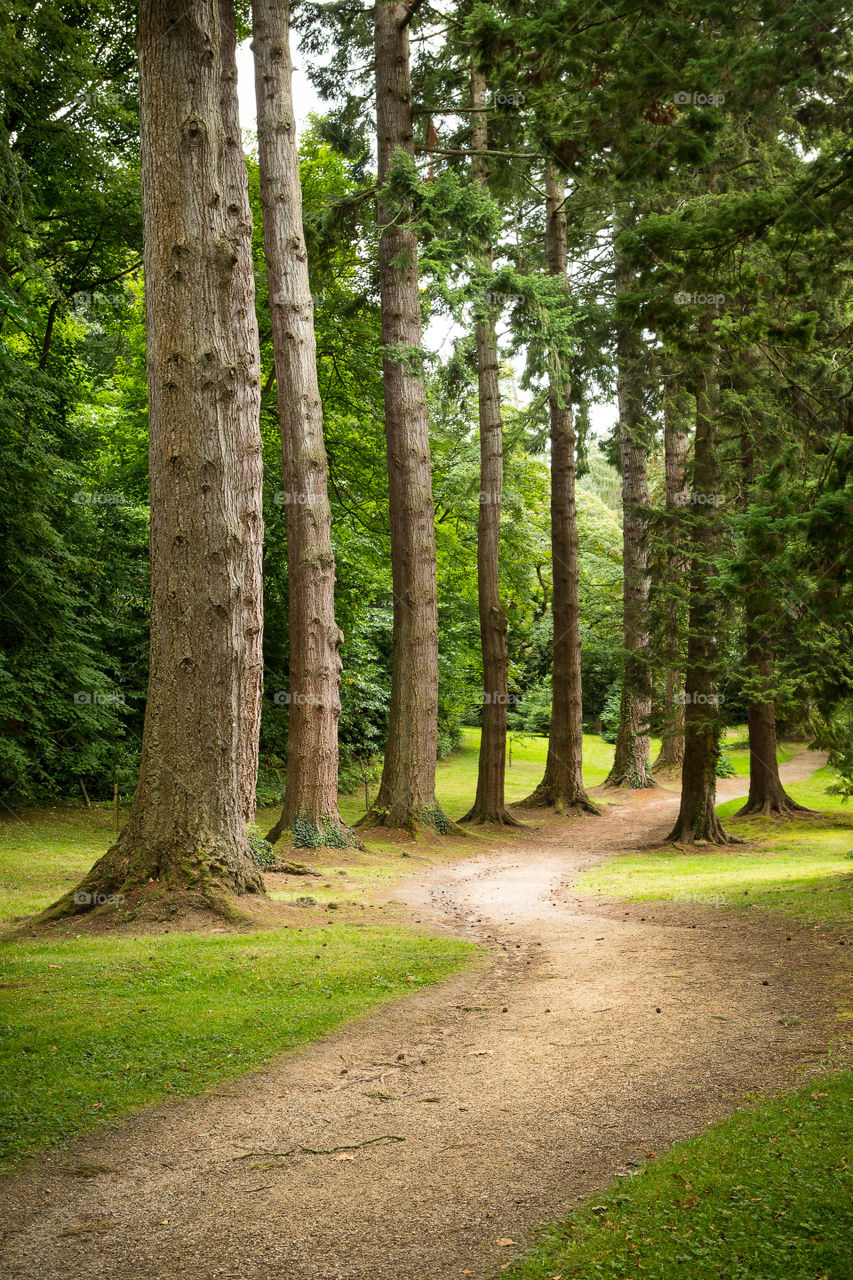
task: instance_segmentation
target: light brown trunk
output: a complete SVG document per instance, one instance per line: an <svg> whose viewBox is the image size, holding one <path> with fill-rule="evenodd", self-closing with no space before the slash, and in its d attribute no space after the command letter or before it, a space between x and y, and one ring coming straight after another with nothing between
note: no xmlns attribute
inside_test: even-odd
<svg viewBox="0 0 853 1280"><path fill-rule="evenodd" d="M227 214L228 169L221 106L219 0L190 0L177 22L167 0L141 0L139 27L141 158L150 439L151 523L151 625L149 686L138 784L126 829L78 887L47 914L87 911L94 895L158 895L165 889L190 888L215 907L232 893L263 892L263 880L250 852L242 810L242 717L246 649L242 601L244 527L240 496L241 403L237 388L238 351L233 321L235 290L243 289Z"/></svg>
<svg viewBox="0 0 853 1280"><path fill-rule="evenodd" d="M663 772L681 767L684 754L684 711L683 684L680 660L682 607L680 585L687 567L679 542L688 492L687 477L687 461L689 438L686 421L688 395L668 385L664 392L664 440L666 523L666 544L661 586L665 596L663 608L665 680L664 724L662 729L660 751L652 767L654 772Z"/></svg>
<svg viewBox="0 0 853 1280"><path fill-rule="evenodd" d="M587 795L582 780L582 752L583 746L578 544L575 487L576 473L574 425L570 400L569 375L558 350L551 353L549 396L551 453L551 525L553 589L553 641L552 712L545 772L539 787L523 803L527 807L553 806L560 810L579 809L599 812ZM549 273L559 278L564 291L568 292L565 192L552 165L546 170L546 250Z"/></svg>
<svg viewBox="0 0 853 1280"><path fill-rule="evenodd" d="M508 653L507 622L500 596L499 559L503 464L503 426L501 412L497 339L494 325L489 319L476 324L480 450L480 484L477 551L479 616L483 667L483 703L477 789L474 805L461 821L520 825L505 806L505 778L508 687ZM471 170L473 179L484 187L488 184L484 154L489 142L485 113L475 113L473 117ZM473 67L471 74L471 100L473 109L485 101L486 77ZM486 246L481 255L484 266L491 266L491 248Z"/></svg>
<svg viewBox="0 0 853 1280"><path fill-rule="evenodd" d="M240 511L243 528L243 620L245 647L242 723L242 812L247 825L254 823L263 683L263 449L259 423L260 405L260 354L256 313L252 248L252 217L240 122L237 87L236 30L233 0L218 0L222 37L222 116L225 135L226 208L229 233L237 258L232 295L232 322L237 352L237 393L239 422Z"/></svg>
<svg viewBox="0 0 853 1280"><path fill-rule="evenodd" d="M623 510L623 639L625 652L619 722L613 766L605 782L605 786L642 788L656 786L650 763L649 728L651 713L651 686L648 607L649 583L649 548L648 537L649 505L646 448L642 435L643 406L642 401L642 347L632 323L620 324L617 336L617 386ZM632 285L632 273L616 254L617 292L627 291Z"/></svg>
<svg viewBox="0 0 853 1280"><path fill-rule="evenodd" d="M281 817L267 837L273 842L296 823L297 842L339 843L345 828L338 813L338 738L341 634L333 616L335 575L321 401L318 388L313 310L302 222L302 203L291 86L292 70L289 43L289 5L286 0L253 0L253 30L262 211L283 460L288 556L290 686L285 798Z"/></svg>
<svg viewBox="0 0 853 1280"><path fill-rule="evenodd" d="M710 588L711 567L719 540L719 499L720 476L717 455L717 403L716 370L710 352L705 365L697 371L696 426L694 449L693 499L689 513L690 541L688 645L685 675L685 744L679 817L667 840L673 842L726 844L732 842L716 814L716 766L719 752L720 726L717 685L718 659L716 600ZM705 333L710 333L710 321L705 324Z"/></svg>
<svg viewBox="0 0 853 1280"><path fill-rule="evenodd" d="M399 220L399 211L390 210L380 194L395 152L414 153L407 11L405 6L379 2L374 9L380 235L379 262L392 570L394 599L392 671L388 737L378 796L359 826L383 825L414 831L420 822L443 828L446 821L435 800L438 697L438 634L435 537L427 402L423 377L411 366L421 350L421 322L416 233Z"/></svg>

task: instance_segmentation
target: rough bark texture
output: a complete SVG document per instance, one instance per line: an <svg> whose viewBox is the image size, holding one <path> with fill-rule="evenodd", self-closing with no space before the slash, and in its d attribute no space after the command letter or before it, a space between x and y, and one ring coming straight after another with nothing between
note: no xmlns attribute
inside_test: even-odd
<svg viewBox="0 0 853 1280"><path fill-rule="evenodd" d="M358 826L382 825L414 831L421 822L444 828L445 820L435 801L438 695L438 642L436 560L427 403L423 378L411 369L421 349L421 323L416 233L399 222L399 213L383 205L381 190L396 151L414 154L407 8L379 2L374 9L380 233L379 255L384 387L394 608L392 673L388 736L382 776L376 802Z"/></svg>
<svg viewBox="0 0 853 1280"><path fill-rule="evenodd" d="M662 588L665 593L663 612L664 633L663 656L665 664L665 702L660 751L652 767L654 772L670 770L681 766L684 754L684 714L683 683L680 662L680 622L682 613L679 587L687 566L679 543L678 529L683 517L688 496L687 463L689 436L686 417L688 395L675 388L667 387L664 394L665 497L667 516L667 543L664 562Z"/></svg>
<svg viewBox="0 0 853 1280"><path fill-rule="evenodd" d="M505 806L505 780L508 686L508 656L507 621L500 597L499 554L503 467L503 425L501 411L497 339L494 324L489 321L476 324L480 450L480 496L477 551L479 616L483 667L483 703L477 789L474 805L461 821L520 825ZM485 113L474 113L472 131L472 177L484 187L487 181L484 153L489 143ZM473 109L485 101L486 78L474 68L471 74L471 100ZM492 263L490 246L481 253L485 265Z"/></svg>
<svg viewBox="0 0 853 1280"><path fill-rule="evenodd" d="M679 818L666 840L675 842L727 844L731 842L716 814L716 764L718 759L720 726L717 690L718 652L716 605L708 586L718 541L718 499L720 482L716 436L716 370L709 354L708 363L698 371L694 456L693 499L702 498L690 504L690 544L688 644L685 677L685 745Z"/></svg>
<svg viewBox="0 0 853 1280"><path fill-rule="evenodd" d="M552 711L546 767L542 782L524 802L525 807L554 806L560 810L575 809L599 812L585 792L582 777L582 749L583 745L578 547L575 489L575 436L568 373L555 350L551 357L549 396L551 452L551 526L553 582L553 686ZM551 165L546 172L546 252L549 272L561 280L567 292L567 252L564 189Z"/></svg>
<svg viewBox="0 0 853 1280"><path fill-rule="evenodd" d="M651 713L651 685L648 606L649 584L649 504L646 449L642 434L642 350L634 326L624 323L617 334L617 386L623 510L623 633L625 654L619 724L613 765L605 782L605 786L642 788L656 786L650 763L649 729ZM632 282L632 274L617 254L617 291L628 291Z"/></svg>
<svg viewBox="0 0 853 1280"><path fill-rule="evenodd" d="M288 554L290 686L285 798L281 817L267 838L274 843L286 830L305 824L311 831L296 830L298 839L339 843L344 829L338 810L338 738L341 634L333 616L335 575L322 412L317 375L313 308L302 222L302 203L291 86L292 70L289 43L289 5L287 0L253 0L253 30L262 211L282 448Z"/></svg>
<svg viewBox="0 0 853 1280"><path fill-rule="evenodd" d="M245 643L243 702L242 710L242 812L247 824L254 823L263 681L263 449L259 423L260 407L260 349L256 314L252 246L252 215L248 192L248 180L242 144L237 87L236 30L233 0L219 0L222 46L222 115L225 138L226 209L229 233L237 257L232 295L232 322L237 353L238 447L240 485L239 500L243 534L242 608Z"/></svg>
<svg viewBox="0 0 853 1280"><path fill-rule="evenodd" d="M237 391L238 350L232 321L237 258L228 227L226 147L221 108L219 0L191 0L177 22L167 0L141 0L139 26L141 149L150 438L151 522L151 613L150 674L138 787L125 831L78 887L55 906L52 915L87 910L99 896L187 888L216 905L231 893L263 892L263 880L250 852L241 804L245 638L242 607L243 525L237 479L240 474L241 406Z"/></svg>

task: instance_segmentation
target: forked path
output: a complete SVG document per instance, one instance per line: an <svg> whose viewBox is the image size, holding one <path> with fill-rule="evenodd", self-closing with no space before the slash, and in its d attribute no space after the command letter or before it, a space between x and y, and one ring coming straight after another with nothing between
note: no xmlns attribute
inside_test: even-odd
<svg viewBox="0 0 853 1280"><path fill-rule="evenodd" d="M403 890L421 921L489 942L488 961L472 972L392 1005L211 1095L146 1110L112 1132L101 1132L7 1183L0 1221L5 1232L0 1271L5 1278L141 1280L441 1280L492 1274L529 1238L542 1220L563 1214L579 1199L727 1111L749 1089L794 1085L819 1062L838 1029L832 1010L839 974L837 951L823 935L781 923L694 907L598 905L577 898L570 886L578 871L617 849L632 848L663 836L678 797L662 792L624 797L601 818L554 820L499 850L412 879ZM798 756L785 773L805 777L818 761ZM251 1152L285 1152L302 1147L326 1153L240 1158Z"/></svg>

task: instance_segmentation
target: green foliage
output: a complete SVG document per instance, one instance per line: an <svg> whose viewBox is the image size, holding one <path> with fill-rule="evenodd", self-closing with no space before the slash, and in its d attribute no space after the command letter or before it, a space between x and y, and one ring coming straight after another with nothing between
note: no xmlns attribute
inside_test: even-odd
<svg viewBox="0 0 853 1280"><path fill-rule="evenodd" d="M307 848L311 849L323 847L337 849L341 849L355 844L355 839L349 829L342 829L338 823L325 814L319 823L306 815L298 815L291 825L294 846L298 848Z"/></svg>
<svg viewBox="0 0 853 1280"><path fill-rule="evenodd" d="M257 827L249 827L248 834L249 844L254 860L261 869L265 870L275 866L278 861L273 845L262 837Z"/></svg>
<svg viewBox="0 0 853 1280"><path fill-rule="evenodd" d="M724 749L721 749L717 757L715 769L716 778L726 778L736 776L736 769L734 764Z"/></svg>

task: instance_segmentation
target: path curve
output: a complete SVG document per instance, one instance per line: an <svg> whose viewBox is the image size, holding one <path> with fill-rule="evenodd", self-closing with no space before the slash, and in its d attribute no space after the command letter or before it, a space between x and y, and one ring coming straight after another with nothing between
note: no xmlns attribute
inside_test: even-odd
<svg viewBox="0 0 853 1280"><path fill-rule="evenodd" d="M831 999L838 961L827 937L783 923L711 911L640 903L609 919L572 892L573 877L609 852L659 838L678 796L663 790L620 798L603 819L547 820L541 828L491 853L412 878L404 895L423 921L485 942L488 960L479 969L383 1009L210 1095L150 1108L7 1181L0 1219L2 1276L46 1280L448 1280L461 1274L489 1277L516 1251L539 1225L663 1148L730 1110L746 1089L792 1085L815 1067L834 1033ZM265 1169L236 1158L250 1151L333 1147L383 1136L397 1137L336 1155L297 1155ZM800 755L788 765L787 779L815 765ZM98 1177L73 1176L87 1166L103 1168Z"/></svg>

